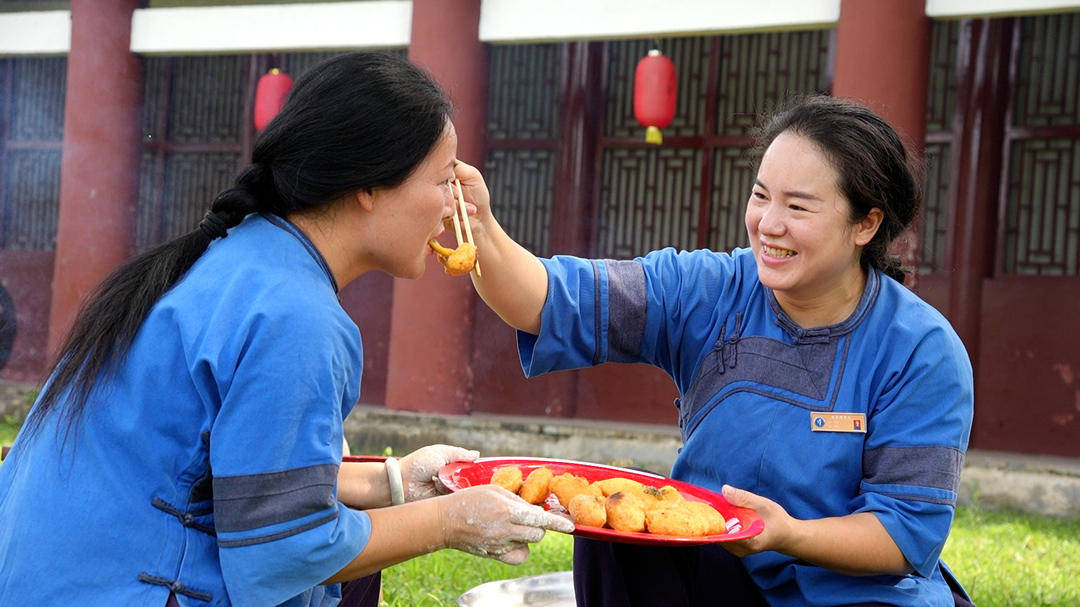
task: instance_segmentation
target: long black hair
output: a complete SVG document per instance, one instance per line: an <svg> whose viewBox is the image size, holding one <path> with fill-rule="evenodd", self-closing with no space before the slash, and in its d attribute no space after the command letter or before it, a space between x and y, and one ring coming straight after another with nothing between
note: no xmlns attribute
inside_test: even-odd
<svg viewBox="0 0 1080 607"><path fill-rule="evenodd" d="M181 278L213 241L253 212L282 216L328 204L351 192L400 185L431 150L444 132L452 107L443 92L423 71L401 58L379 52L357 52L335 56L315 66L297 80L281 111L256 138L250 165L240 171L233 186L218 194L198 228L137 256L114 271L90 295L57 354L54 369L28 421L31 431L39 427L45 415L60 403L65 392L70 392L63 410L70 429L79 418L95 386L122 365L138 330L154 304Z"/></svg>
<svg viewBox="0 0 1080 607"><path fill-rule="evenodd" d="M831 163L838 175L837 187L850 203L852 223L863 220L874 207L883 212L882 222L875 236L863 249L860 260L864 266L876 268L902 283L906 275L900 259L887 251L890 243L908 227L916 216L922 200L921 171L917 162L909 156L899 135L885 120L869 109L855 102L824 96L811 96L793 100L773 114L762 127L758 142L759 151L763 152L780 134L788 131L811 140Z"/></svg>

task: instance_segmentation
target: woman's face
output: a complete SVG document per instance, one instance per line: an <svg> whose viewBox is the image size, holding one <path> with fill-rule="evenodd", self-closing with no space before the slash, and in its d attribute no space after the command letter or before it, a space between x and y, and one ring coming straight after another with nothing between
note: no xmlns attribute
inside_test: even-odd
<svg viewBox="0 0 1080 607"><path fill-rule="evenodd" d="M451 197L448 182L453 179L457 152L457 138L453 124L448 120L443 134L429 153L403 183L393 188L378 188L373 191L372 204L381 217L375 266L397 277L417 278L423 274L431 250L427 244L428 240L438 237L444 230L442 220L453 212L454 202Z"/></svg>
<svg viewBox="0 0 1080 607"><path fill-rule="evenodd" d="M862 273L859 262L862 247L874 235L872 230L868 237L858 223L851 224L850 204L838 188L838 174L831 164L811 140L791 132L784 132L773 141L764 154L745 214L745 222L761 282L775 292L782 305L785 299L805 304L846 291L837 288L861 285Z"/></svg>

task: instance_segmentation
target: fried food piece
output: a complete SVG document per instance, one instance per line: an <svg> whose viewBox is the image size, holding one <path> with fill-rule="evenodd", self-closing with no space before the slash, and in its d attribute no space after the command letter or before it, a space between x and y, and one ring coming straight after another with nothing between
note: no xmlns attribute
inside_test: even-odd
<svg viewBox="0 0 1080 607"><path fill-rule="evenodd" d="M646 499L647 507L652 507L657 504L663 501L663 495L660 489L652 486L643 485L641 495Z"/></svg>
<svg viewBox="0 0 1080 607"><path fill-rule="evenodd" d="M531 504L541 504L546 500L550 492L550 483L553 477L552 471L548 467L541 466L529 473L521 487L519 493L520 497Z"/></svg>
<svg viewBox="0 0 1080 607"><path fill-rule="evenodd" d="M665 485L659 489L662 501L669 502L674 502L683 501L684 499L679 491L670 485Z"/></svg>
<svg viewBox="0 0 1080 607"><path fill-rule="evenodd" d="M515 466L503 466L495 470L490 480L490 484L497 485L506 489L511 492L517 494L523 483L523 475L520 469Z"/></svg>
<svg viewBox="0 0 1080 607"><path fill-rule="evenodd" d="M565 473L553 478L549 486L551 492L555 493L559 501L564 507L569 508L569 503L578 495L583 493L600 497L604 497L599 488L591 486L588 480L583 477L576 476L570 473Z"/></svg>
<svg viewBox="0 0 1080 607"><path fill-rule="evenodd" d="M576 524L597 527L604 527L607 521L605 498L587 493L579 493L570 500L567 507L572 519Z"/></svg>
<svg viewBox="0 0 1080 607"><path fill-rule="evenodd" d="M476 263L477 246L468 242L461 243L456 249L452 250L442 246L436 240L432 239L427 243L436 253L438 259L444 266L444 271L453 276L465 275L472 271Z"/></svg>
<svg viewBox="0 0 1080 607"><path fill-rule="evenodd" d="M642 532L645 528L645 505L643 499L632 490L627 492L620 491L608 496L605 505L607 524L616 531L629 532Z"/></svg>
<svg viewBox="0 0 1080 607"><path fill-rule="evenodd" d="M705 526L705 535L712 535L723 534L727 532L726 522L723 516L714 508L708 504L701 502L687 500L682 502Z"/></svg>
<svg viewBox="0 0 1080 607"><path fill-rule="evenodd" d="M605 497L609 497L614 494L620 492L628 492L638 494L642 493L643 486L640 482L629 479L618 477L615 477L594 482L593 485L599 487Z"/></svg>
<svg viewBox="0 0 1080 607"><path fill-rule="evenodd" d="M646 526L649 533L661 535L689 537L708 535L708 524L702 514L687 506L690 502L662 502L657 506L646 511Z"/></svg>

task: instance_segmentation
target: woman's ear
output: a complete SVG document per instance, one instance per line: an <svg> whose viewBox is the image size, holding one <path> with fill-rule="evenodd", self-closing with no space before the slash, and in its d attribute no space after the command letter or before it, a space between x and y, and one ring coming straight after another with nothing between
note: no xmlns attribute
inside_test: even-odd
<svg viewBox="0 0 1080 607"><path fill-rule="evenodd" d="M361 208L369 212L374 210L374 205L375 191L372 189L358 189L354 195Z"/></svg>
<svg viewBox="0 0 1080 607"><path fill-rule="evenodd" d="M855 225L854 238L854 243L858 246L864 246L872 240L880 226L883 219L883 213L879 208L875 207L869 211L867 215Z"/></svg>

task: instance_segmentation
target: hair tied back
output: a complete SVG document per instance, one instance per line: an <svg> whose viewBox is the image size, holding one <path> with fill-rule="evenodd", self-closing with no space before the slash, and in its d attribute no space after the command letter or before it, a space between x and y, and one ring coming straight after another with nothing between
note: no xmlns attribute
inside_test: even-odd
<svg viewBox="0 0 1080 607"><path fill-rule="evenodd" d="M227 236L226 223L218 214L212 211L208 211L198 225L198 228L211 240L218 238L223 238Z"/></svg>

